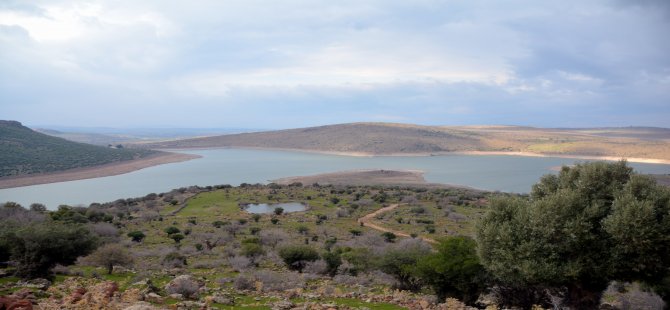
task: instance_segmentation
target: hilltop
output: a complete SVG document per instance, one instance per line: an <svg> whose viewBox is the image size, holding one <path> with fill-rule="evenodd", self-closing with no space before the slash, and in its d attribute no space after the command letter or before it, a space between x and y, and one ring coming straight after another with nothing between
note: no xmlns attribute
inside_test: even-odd
<svg viewBox="0 0 670 310"><path fill-rule="evenodd" d="M226 135L148 143L141 143L135 145L151 148L203 148L226 147L271 148L337 153L352 155L428 155L458 152L515 154L520 155L536 155L597 157L626 158L632 161L670 162L670 129L645 127L569 129L563 128L554 129L516 126L428 126L388 123L351 123L315 127Z"/></svg>
<svg viewBox="0 0 670 310"><path fill-rule="evenodd" d="M90 177L117 174L112 171L102 173L90 169L104 166L107 170L115 170L111 165L122 164L128 166L121 172L126 172L145 167L148 160L153 165L161 163L166 160L175 161L174 154L142 149L110 148L74 142L40 133L22 125L20 122L0 120L0 188L52 182L57 181L63 181L69 178L43 179L45 175L51 176L55 173L69 173L76 172L83 175L70 175L70 179L84 178L88 174L94 173ZM42 179L25 179L25 177L40 178Z"/></svg>

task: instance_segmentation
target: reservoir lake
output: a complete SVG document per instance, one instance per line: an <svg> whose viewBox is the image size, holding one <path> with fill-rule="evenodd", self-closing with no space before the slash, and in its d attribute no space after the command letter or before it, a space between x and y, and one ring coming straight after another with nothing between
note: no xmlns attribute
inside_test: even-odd
<svg viewBox="0 0 670 310"><path fill-rule="evenodd" d="M414 170L424 171L427 182L467 186L480 189L522 193L527 193L543 174L556 173L556 167L587 161L582 159L547 157L531 157L500 155L447 155L419 157L415 156L391 156L359 157L302 152L267 150L233 149L209 149L205 150L178 150L177 152L201 155L202 158L176 163L160 165L120 175L89 179L13 188L0 190L0 202L15 201L26 207L35 202L43 203L51 210L62 204L86 206L94 202L107 202L122 198L140 197L150 193L166 192L172 189L194 185L202 186L223 184L238 185L242 183L268 183L272 180L292 176L299 176L359 169ZM670 174L670 165L629 163L639 173Z"/></svg>

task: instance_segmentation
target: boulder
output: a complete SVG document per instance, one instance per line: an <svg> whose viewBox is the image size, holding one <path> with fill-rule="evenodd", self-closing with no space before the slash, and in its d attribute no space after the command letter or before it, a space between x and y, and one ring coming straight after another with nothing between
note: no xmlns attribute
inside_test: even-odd
<svg viewBox="0 0 670 310"><path fill-rule="evenodd" d="M24 299L19 299L14 297L6 296L0 296L0 309L13 310L32 310L33 306L31 301Z"/></svg>

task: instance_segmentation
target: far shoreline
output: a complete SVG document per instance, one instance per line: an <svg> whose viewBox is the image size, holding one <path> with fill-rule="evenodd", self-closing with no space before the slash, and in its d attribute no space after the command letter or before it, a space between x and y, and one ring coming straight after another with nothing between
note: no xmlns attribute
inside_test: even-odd
<svg viewBox="0 0 670 310"><path fill-rule="evenodd" d="M97 166L72 169L64 171L42 174L12 177L0 179L0 189L4 189L63 182L112 176L128 173L150 167L166 164L186 161L202 157L198 155L168 152L160 152L160 153L143 158L133 160L118 162Z"/></svg>
<svg viewBox="0 0 670 310"><path fill-rule="evenodd" d="M464 151L405 153L381 153L357 152L335 151L318 150L285 148L261 147L239 146L218 146L216 147L193 147L171 148L156 148L161 150L172 151L205 150L224 149L237 149L258 150L277 151L298 152L318 154L357 157L422 157L437 156L460 155L494 156L496 155L505 156L562 158L584 160L595 160L616 161L625 160L632 163L659 164L670 165L670 160L666 159L645 158L633 157L606 156L561 154L549 154L518 151Z"/></svg>

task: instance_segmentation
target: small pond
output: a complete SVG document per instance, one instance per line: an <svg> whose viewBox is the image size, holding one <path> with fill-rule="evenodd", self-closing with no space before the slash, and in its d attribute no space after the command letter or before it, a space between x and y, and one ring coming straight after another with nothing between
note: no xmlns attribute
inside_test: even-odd
<svg viewBox="0 0 670 310"><path fill-rule="evenodd" d="M264 203L258 204L248 204L244 211L251 213L262 214L273 213L276 208L283 208L285 214L286 213L304 211L308 208L305 204L294 202L291 203L284 203L268 204Z"/></svg>

